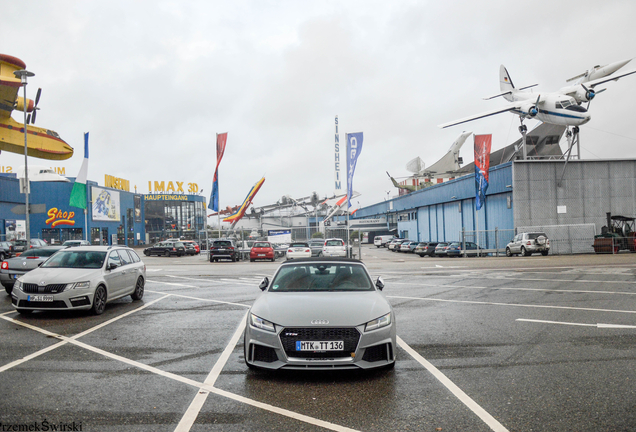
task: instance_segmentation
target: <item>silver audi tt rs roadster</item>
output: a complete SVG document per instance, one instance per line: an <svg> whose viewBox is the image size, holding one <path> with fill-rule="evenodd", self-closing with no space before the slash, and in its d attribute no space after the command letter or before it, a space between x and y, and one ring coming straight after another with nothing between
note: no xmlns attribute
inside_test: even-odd
<svg viewBox="0 0 636 432"><path fill-rule="evenodd" d="M380 277L374 284L364 264L358 260L342 258L308 258L286 262L279 267L271 281L266 277L260 284L261 293L248 312L244 338L245 362L251 368L313 370L388 368L394 367L396 340L395 317L392 307L381 291L384 285Z"/></svg>

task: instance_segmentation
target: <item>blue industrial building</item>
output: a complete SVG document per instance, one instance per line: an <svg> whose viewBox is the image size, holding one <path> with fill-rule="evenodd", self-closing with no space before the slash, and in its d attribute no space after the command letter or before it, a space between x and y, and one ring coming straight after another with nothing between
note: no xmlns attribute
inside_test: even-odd
<svg viewBox="0 0 636 432"><path fill-rule="evenodd" d="M118 189L102 187L93 181L87 181L88 206L86 216L83 209L68 206L73 182L47 181L39 182L30 182L29 200L32 210L29 215L30 237L45 239L50 244L58 244L70 239L85 239L88 232L91 244L124 244L133 246L171 237L196 238L197 231L205 228L206 219L205 210L205 197L196 195L170 194L138 194ZM0 238L9 240L20 237L19 229L24 225L25 215L15 213L17 207L25 205L25 195L20 192L20 183L14 174L2 174L0 178Z"/></svg>
<svg viewBox="0 0 636 432"><path fill-rule="evenodd" d="M397 230L400 237L421 241L459 241L462 231L471 231L510 230L514 229L514 218L512 206L512 162L493 167L490 171L488 187L484 206L477 212L475 206L475 175L469 175L413 192L409 194L357 210L354 218L374 218L386 216L387 221L397 221Z"/></svg>
<svg viewBox="0 0 636 432"><path fill-rule="evenodd" d="M516 231L522 232L539 231L546 232L551 241L551 253L578 253L593 252L594 235L600 233L606 222L606 213L631 217L636 216L636 160L570 160L566 167L564 160L517 160L490 167L489 182L484 205L478 212L475 207L476 198L475 175L468 175L360 209L352 216L353 220L366 219L381 219L386 221L387 229L394 230L399 237L420 241L477 241L485 249L504 251L506 245Z"/></svg>

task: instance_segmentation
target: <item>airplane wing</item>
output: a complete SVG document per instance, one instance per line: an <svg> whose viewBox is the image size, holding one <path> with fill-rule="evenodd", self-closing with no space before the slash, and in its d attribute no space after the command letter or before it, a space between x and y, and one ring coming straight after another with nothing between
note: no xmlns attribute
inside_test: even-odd
<svg viewBox="0 0 636 432"><path fill-rule="evenodd" d="M19 59L8 55L0 54L0 64L4 67L0 67L0 118L8 118L13 110L16 102L18 92L22 84L20 79L14 76L13 71L27 68L26 65Z"/></svg>
<svg viewBox="0 0 636 432"><path fill-rule="evenodd" d="M515 110L520 109L521 105L517 102L515 103L509 104L501 108L495 109L488 111L472 116L446 123L437 126L440 128L445 128L456 125L482 118L498 114Z"/></svg>
<svg viewBox="0 0 636 432"><path fill-rule="evenodd" d="M590 81L583 84L588 87L593 88L598 85L611 81L615 81L623 77L636 73L636 70L622 74L613 76L610 76Z"/></svg>

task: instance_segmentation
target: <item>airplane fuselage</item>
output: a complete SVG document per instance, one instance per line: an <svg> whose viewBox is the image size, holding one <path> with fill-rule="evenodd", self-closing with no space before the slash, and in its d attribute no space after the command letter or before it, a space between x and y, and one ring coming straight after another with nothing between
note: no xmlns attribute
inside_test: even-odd
<svg viewBox="0 0 636 432"><path fill-rule="evenodd" d="M585 124L590 121L591 117L586 108L579 105L573 97L557 93L537 94L518 91L504 97L511 102L523 102L518 109L511 110L511 112L524 118L538 120L546 123L565 126L579 126Z"/></svg>
<svg viewBox="0 0 636 432"><path fill-rule="evenodd" d="M73 154L73 148L60 138L56 132L46 129L37 127L32 125L27 125L27 154L32 157L53 160L64 160L70 158ZM6 151L20 154L24 154L24 124L17 122L10 117L4 119L0 119L0 151Z"/></svg>

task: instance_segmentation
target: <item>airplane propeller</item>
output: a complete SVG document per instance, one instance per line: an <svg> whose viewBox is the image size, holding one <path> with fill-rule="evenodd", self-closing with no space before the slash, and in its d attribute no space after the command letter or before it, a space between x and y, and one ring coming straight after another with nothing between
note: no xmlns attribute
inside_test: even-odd
<svg viewBox="0 0 636 432"><path fill-rule="evenodd" d="M591 101L595 96L595 95L602 92L606 90L607 89L601 89L597 91L593 89L589 89L583 84L580 85L584 88L585 92L586 90L585 96L588 101L588 104L586 108L588 111L591 103Z"/></svg>
<svg viewBox="0 0 636 432"><path fill-rule="evenodd" d="M538 113L539 112L538 107L540 101L540 97L541 95L539 94L536 101L534 105L529 108L528 113L530 116L531 117L535 117Z"/></svg>
<svg viewBox="0 0 636 432"><path fill-rule="evenodd" d="M37 106L39 102L41 94L41 88L38 88L38 89L35 100L34 107L32 111L32 114L27 115L27 124L34 124L36 119L36 113L39 108Z"/></svg>

